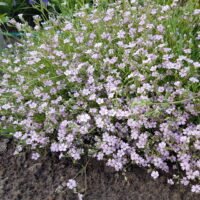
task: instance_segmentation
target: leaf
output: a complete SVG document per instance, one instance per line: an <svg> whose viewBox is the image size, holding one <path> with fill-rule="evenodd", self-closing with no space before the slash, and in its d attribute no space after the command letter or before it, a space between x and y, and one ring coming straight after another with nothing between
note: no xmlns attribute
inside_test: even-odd
<svg viewBox="0 0 200 200"><path fill-rule="evenodd" d="M8 6L8 4L4 2L0 2L0 6Z"/></svg>

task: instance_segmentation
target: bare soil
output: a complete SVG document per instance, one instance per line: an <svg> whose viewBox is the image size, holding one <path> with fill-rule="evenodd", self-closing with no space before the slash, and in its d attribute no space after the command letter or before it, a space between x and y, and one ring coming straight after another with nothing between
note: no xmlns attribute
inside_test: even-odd
<svg viewBox="0 0 200 200"><path fill-rule="evenodd" d="M56 155L47 155L36 161L31 160L29 151L16 156L13 155L14 147L13 142L0 138L0 200L79 200L78 195L69 190L65 187L61 187L69 178L73 178L82 168L79 164L73 165L70 160L64 159L59 160ZM81 192L87 187L86 191L84 194L83 200L199 200L200 196L191 193L188 188L180 186L169 186L166 182L166 178L164 175L155 181L150 178L150 175L145 172L145 170L135 167L130 171L126 173L126 177L121 173L117 173L107 167L103 163L92 160L88 164L86 170L83 170L77 178Z"/></svg>

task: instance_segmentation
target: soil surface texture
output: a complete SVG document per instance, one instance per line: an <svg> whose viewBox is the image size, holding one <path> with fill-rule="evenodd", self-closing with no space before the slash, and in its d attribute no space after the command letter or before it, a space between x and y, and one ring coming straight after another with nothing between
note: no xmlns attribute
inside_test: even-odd
<svg viewBox="0 0 200 200"><path fill-rule="evenodd" d="M171 186L166 183L166 177L162 175L159 179L154 180L142 169L135 167L124 175L121 173L117 173L113 170L107 167L103 163L92 160L86 163L85 168L80 166L80 164L73 165L71 161L64 159L59 160L56 155L47 155L36 161L30 160L30 153L28 152L15 156L13 155L14 147L13 143L9 140L0 138L0 200L200 200L200 195L192 194L189 189L183 186ZM85 195L82 198L65 187L67 180L75 176L77 176L77 181L79 185L79 191Z"/></svg>

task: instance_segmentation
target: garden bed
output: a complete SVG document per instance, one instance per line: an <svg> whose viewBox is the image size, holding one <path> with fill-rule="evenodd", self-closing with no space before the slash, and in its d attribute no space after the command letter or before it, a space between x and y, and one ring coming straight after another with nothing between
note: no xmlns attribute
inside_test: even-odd
<svg viewBox="0 0 200 200"><path fill-rule="evenodd" d="M99 199L164 199L195 199L200 192L200 81L200 64L199 49L200 45L199 18L200 10L198 5L194 2L188 2L186 6L181 7L175 2L169 5L163 5L150 1L135 1L122 0L112 4L107 7L99 5L93 8L86 6L70 18L65 16L51 17L45 23L40 16L34 16L34 29L27 24L20 14L22 23L13 20L9 21L10 25L14 25L19 32L25 33L18 42L8 45L0 57L1 68L0 87L0 136L13 138L15 145L7 140L0 140L0 150L2 154L2 169L1 194L3 199L59 199Z"/></svg>

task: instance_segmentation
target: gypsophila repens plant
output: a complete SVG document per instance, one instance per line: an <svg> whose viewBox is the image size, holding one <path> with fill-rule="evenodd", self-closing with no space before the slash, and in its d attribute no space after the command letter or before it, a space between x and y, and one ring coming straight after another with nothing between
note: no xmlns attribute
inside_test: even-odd
<svg viewBox="0 0 200 200"><path fill-rule="evenodd" d="M92 9L84 8L77 12L70 21L62 17L52 18L47 22L40 24L40 18L36 16L35 21L36 25L34 30L23 24L17 23L18 28L26 31L26 36L22 42L8 47L1 56L1 71L0 96L1 134L12 134L18 143L15 154L19 153L26 147L32 147L32 159L38 159L44 150L57 153L60 158L69 157L76 161L83 157L94 158L105 161L107 165L112 167L117 171L125 170L127 165L134 164L146 168L153 178L157 179L162 172L168 174L168 184L180 183L191 187L192 192L199 193L200 189L200 83L200 64L199 60L200 34L199 26L200 18L200 8L190 1L181 8L174 3L167 5L161 5L148 1L127 1L123 0L109 5L107 9L97 7ZM72 178L67 184L71 189L76 187L76 183ZM9 23L15 24L13 20Z"/></svg>

